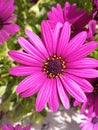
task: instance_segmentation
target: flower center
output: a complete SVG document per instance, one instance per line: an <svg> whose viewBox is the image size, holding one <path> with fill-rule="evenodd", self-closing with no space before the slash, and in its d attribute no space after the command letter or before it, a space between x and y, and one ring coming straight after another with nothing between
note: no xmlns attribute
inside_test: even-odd
<svg viewBox="0 0 98 130"><path fill-rule="evenodd" d="M63 72L64 72L65 67L66 69L65 62L61 57L57 57L55 54L53 57L46 59L48 60L44 63L43 70L47 73L48 77L53 78L57 77Z"/></svg>
<svg viewBox="0 0 98 130"><path fill-rule="evenodd" d="M95 95L98 94L98 79L96 79L92 84L94 88L94 91L93 92Z"/></svg>
<svg viewBox="0 0 98 130"><path fill-rule="evenodd" d="M94 124L98 123L98 118L97 117L93 117L95 118L92 118L92 123Z"/></svg>

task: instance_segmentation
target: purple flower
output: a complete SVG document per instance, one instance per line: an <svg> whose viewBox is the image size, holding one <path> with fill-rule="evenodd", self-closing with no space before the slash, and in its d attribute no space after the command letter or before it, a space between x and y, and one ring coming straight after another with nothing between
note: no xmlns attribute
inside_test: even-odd
<svg viewBox="0 0 98 130"><path fill-rule="evenodd" d="M83 120L82 118L83 122L80 124L81 130L98 130L98 117L95 113L91 113L93 114L89 116L90 115L86 115L86 116Z"/></svg>
<svg viewBox="0 0 98 130"><path fill-rule="evenodd" d="M71 4L68 2L66 2L64 8L64 10L62 9L60 4L57 4L56 7L52 7L52 11L47 13L47 14L49 21L50 24L53 29L54 27L55 26L57 22L60 22L64 24L67 20L71 25L72 33L73 34L77 34L79 32L84 30L85 25L87 25L90 19L89 13L84 11L83 9L77 10L77 6L75 2L73 5L69 5Z"/></svg>
<svg viewBox="0 0 98 130"><path fill-rule="evenodd" d="M96 9L94 8L98 9L98 0L92 0L93 8Z"/></svg>
<svg viewBox="0 0 98 130"><path fill-rule="evenodd" d="M16 17L16 15L13 15L13 13L15 9L14 0L10 0L6 1L4 0L0 0L0 44L3 44L5 42L3 41L8 41L9 39L9 35L13 35L14 34L18 31L19 31L19 26L17 24L13 23L12 24L12 19L13 21Z"/></svg>
<svg viewBox="0 0 98 130"><path fill-rule="evenodd" d="M30 126L25 126L27 127L22 128L22 126L18 124L15 126L14 126L11 124L3 124L2 126L2 130L30 130Z"/></svg>
<svg viewBox="0 0 98 130"><path fill-rule="evenodd" d="M81 113L85 113L86 109L88 109L88 113L91 114L94 112L95 112L98 117L98 78L93 78L95 79L91 79L90 81L94 89L92 93L87 94L87 101L83 103L81 109ZM76 105L81 104L79 102L75 101L74 105Z"/></svg>
<svg viewBox="0 0 98 130"><path fill-rule="evenodd" d="M68 97L68 93L73 97L79 101L84 103L87 99L84 93L85 92L90 92L94 91L92 85L84 78L93 78L98 77L98 71L95 69L98 65L98 61L92 58L86 58L86 56L93 52L98 45L98 43L96 42L91 42L84 44L85 41L87 37L87 33L84 31L75 36L74 38L70 40L71 28L70 24L66 21L62 27L62 23L59 23L55 26L54 30L52 30L48 22L44 21L43 21L41 25L42 40L35 34L32 32L26 29L26 33L29 40L28 41L22 37L19 37L18 40L20 45L25 51L26 52L21 52L13 50L8 53L11 58L20 63L21 64L10 69L10 74L17 76L29 76L22 81L21 81L16 90L16 92L22 96L24 98L31 96L36 93L38 93L38 95L36 101L36 110L40 112L40 111L44 109L45 105L48 103L49 106L52 111L57 111L59 104L59 98L66 109L69 109L70 105Z"/></svg>

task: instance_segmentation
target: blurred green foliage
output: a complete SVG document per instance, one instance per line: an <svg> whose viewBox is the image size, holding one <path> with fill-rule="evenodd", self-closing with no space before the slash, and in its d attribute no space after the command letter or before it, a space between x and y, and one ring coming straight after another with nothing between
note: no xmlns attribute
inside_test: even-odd
<svg viewBox="0 0 98 130"><path fill-rule="evenodd" d="M30 1L28 0L15 0L16 8L17 6L16 13L18 15L17 19L14 21L20 26L21 30L16 35L12 36L11 36L9 41L4 43L1 47L0 45L0 97L2 100L1 104L0 105L0 113L4 113L2 114L0 114L0 118L1 122L1 124L4 116L5 115L7 115L9 119L13 122L21 121L26 117L30 119L34 120L39 123L41 123L41 118L42 116L46 116L46 111L44 110L43 112L39 113L38 114L35 110L35 96L30 97L25 99L23 99L18 95L16 95L15 90L17 86L17 84L25 77L16 77L9 75L9 72L8 72L11 67L16 65L16 63L9 58L7 53L8 53L9 50L17 50L21 49L17 41L17 37L21 35L22 36L26 37L24 30L27 28L33 30L36 34L40 35L40 25L42 20L47 19L47 11L51 10L51 7L57 5L55 4L60 3L64 8L64 2L65 4L66 0L39 0L36 4L28 2ZM89 11L92 9L92 5L90 1L91 0L69 0L69 1L71 4L76 2L79 8L83 8L88 11ZM90 56L97 58L98 58L98 51L96 51Z"/></svg>

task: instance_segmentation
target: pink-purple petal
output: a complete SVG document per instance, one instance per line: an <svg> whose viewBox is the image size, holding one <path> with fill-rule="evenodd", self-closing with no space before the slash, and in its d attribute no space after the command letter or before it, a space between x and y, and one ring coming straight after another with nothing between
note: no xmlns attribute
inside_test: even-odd
<svg viewBox="0 0 98 130"><path fill-rule="evenodd" d="M94 78L98 77L98 70L94 69L66 69L66 72L70 74L84 78Z"/></svg>
<svg viewBox="0 0 98 130"><path fill-rule="evenodd" d="M53 80L52 89L52 93L51 91L50 97L48 102L50 109L54 112L56 112L59 106L59 99L57 89L57 85L56 80Z"/></svg>
<svg viewBox="0 0 98 130"><path fill-rule="evenodd" d="M12 67L9 71L10 74L16 76L25 76L34 74L37 70L37 72L41 71L41 68L37 67L25 66L14 66L16 67Z"/></svg>
<svg viewBox="0 0 98 130"><path fill-rule="evenodd" d="M32 44L24 38L23 37L19 37L18 40L18 41L20 45L27 53L31 54L34 58L34 59L41 60L43 59L44 61L45 57L35 48L34 49L34 45L33 47Z"/></svg>
<svg viewBox="0 0 98 130"><path fill-rule="evenodd" d="M53 38L52 34L53 36L53 31L50 26L48 22L47 21L43 21L41 24L41 28L42 36L44 43L49 54L51 57L53 54L53 48L52 50L53 46Z"/></svg>
<svg viewBox="0 0 98 130"><path fill-rule="evenodd" d="M91 82L89 82L85 79L84 78L80 78L76 76L68 74L66 74L67 76L77 83L84 92L92 92L93 90L93 86L89 83Z"/></svg>
<svg viewBox="0 0 98 130"><path fill-rule="evenodd" d="M97 68L98 66L98 60L97 60L93 58L83 58L81 59L76 61L70 62L69 62L66 64L67 68L72 68L70 69L74 68L78 68L76 69L82 68L80 69L85 68L83 69L88 68Z"/></svg>
<svg viewBox="0 0 98 130"><path fill-rule="evenodd" d="M45 79L46 78L43 73L39 72L38 72L34 73L34 74L29 76L23 80L19 83L16 89L16 93L21 94L19 93L25 92L29 89L32 89L32 92L34 90L35 92L36 87L35 89L36 85L38 88L39 86ZM29 92L30 92L30 91L29 90Z"/></svg>
<svg viewBox="0 0 98 130"><path fill-rule="evenodd" d="M10 34L14 34L20 30L20 27L16 24L13 23L13 24L4 25L3 27L4 31L5 29L7 33Z"/></svg>
<svg viewBox="0 0 98 130"><path fill-rule="evenodd" d="M83 45L87 37L87 33L84 31L82 32L81 32L72 38L68 44L67 51L67 55L71 53L76 49L77 49ZM65 51L65 53L66 53L66 52Z"/></svg>
<svg viewBox="0 0 98 130"><path fill-rule="evenodd" d="M41 52L45 57L49 57L49 55L43 43L42 44L42 40L33 32L29 30L25 30L25 32L28 37L28 38L30 41L39 52L40 50L40 54Z"/></svg>
<svg viewBox="0 0 98 130"><path fill-rule="evenodd" d="M36 111L40 112L41 111L43 110L47 103L49 99L50 95L52 91L52 81L53 83L52 79L50 80L51 79L47 79L46 81L45 79L44 85L43 83L42 87L39 92L36 99Z"/></svg>
<svg viewBox="0 0 98 130"><path fill-rule="evenodd" d="M83 58L88 55L96 49L98 45L98 42L96 42L92 41L92 42L87 43L78 48L74 50L75 51L69 54L71 55L66 55L66 61L68 62L72 61L70 62L78 60L82 58Z"/></svg>
<svg viewBox="0 0 98 130"><path fill-rule="evenodd" d="M57 87L59 96L63 105L66 109L69 109L70 107L69 98L68 100L68 95L61 82L60 79L57 79Z"/></svg>
<svg viewBox="0 0 98 130"><path fill-rule="evenodd" d="M60 36L57 50L57 53L60 57L62 54L62 52L65 52L68 45L69 40L71 31L71 27L69 23L67 22L65 22L62 28Z"/></svg>
<svg viewBox="0 0 98 130"><path fill-rule="evenodd" d="M86 96L83 91L78 84L67 76L65 74L65 78L64 76L62 77L61 78L62 81L65 88L70 94L70 95L76 99L77 100L81 102L85 102L87 100Z"/></svg>
<svg viewBox="0 0 98 130"><path fill-rule="evenodd" d="M42 66L42 63L38 61L35 59L32 58L34 57L30 57L32 56L26 53L13 50L11 51L8 52L8 53L11 58L20 63L26 65L33 66L31 67L36 66Z"/></svg>
<svg viewBox="0 0 98 130"><path fill-rule="evenodd" d="M59 38L61 31L62 24L61 23L57 23L57 24L54 30L53 37L53 53L56 54L57 54L57 49Z"/></svg>

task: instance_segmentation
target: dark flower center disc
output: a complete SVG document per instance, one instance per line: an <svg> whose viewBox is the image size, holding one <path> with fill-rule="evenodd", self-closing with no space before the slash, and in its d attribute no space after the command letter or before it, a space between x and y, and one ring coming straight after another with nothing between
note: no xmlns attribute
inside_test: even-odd
<svg viewBox="0 0 98 130"><path fill-rule="evenodd" d="M66 66L65 67L65 62L61 57L57 57L55 54L52 58L48 58L46 62L44 63L44 67L43 67L45 72L47 73L48 77L52 77L51 78L53 77L54 78L59 76L64 70Z"/></svg>

